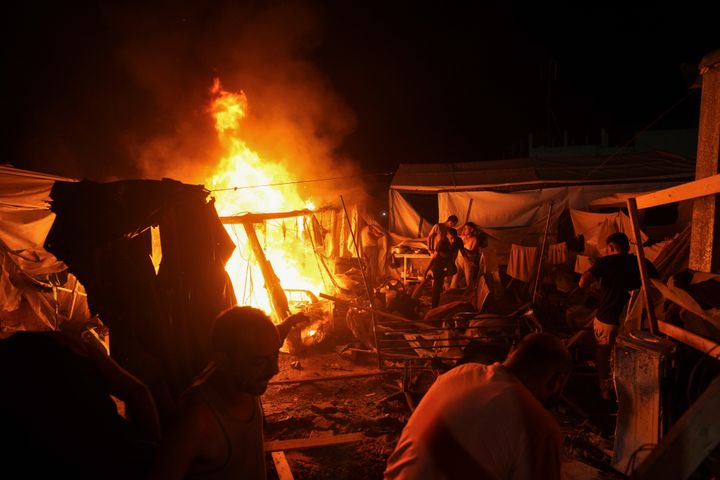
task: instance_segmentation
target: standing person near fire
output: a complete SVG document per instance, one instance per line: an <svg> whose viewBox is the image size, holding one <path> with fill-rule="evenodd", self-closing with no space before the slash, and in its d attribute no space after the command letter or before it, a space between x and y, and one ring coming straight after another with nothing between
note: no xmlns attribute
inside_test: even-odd
<svg viewBox="0 0 720 480"><path fill-rule="evenodd" d="M560 339L547 333L534 333L525 337L503 362L490 365L467 363L452 369L438 378L425 395L405 426L384 473L385 480L480 479L532 479L555 480L560 478L561 431L556 421L544 406L559 397L572 364L572 358Z"/></svg>
<svg viewBox="0 0 720 480"><path fill-rule="evenodd" d="M208 478L217 479L266 479L263 433L263 413L259 398L265 391L271 378L278 373L278 353L286 335L293 326L308 319L302 314L293 315L276 327L265 313L255 308L234 306L219 315L213 327L211 343L215 358L182 397L180 403L180 415L175 426L161 442L150 479Z"/></svg>
<svg viewBox="0 0 720 480"><path fill-rule="evenodd" d="M428 250L431 255L437 250L437 245L440 240L446 236L447 229L456 227L458 223L458 217L455 215L450 215L445 222L435 224L430 231L427 238L427 244Z"/></svg>
<svg viewBox="0 0 720 480"><path fill-rule="evenodd" d="M377 224L368 222L360 231L360 236L362 252L362 257L366 267L368 284L373 287L376 286L380 279L378 274L379 270L379 253L380 251L379 240L383 238L385 234L381 227Z"/></svg>
<svg viewBox="0 0 720 480"><path fill-rule="evenodd" d="M596 361L602 397L608 400L612 398L614 389L613 384L613 376L612 355L618 331L621 326L631 291L641 287L641 281L637 257L629 253L630 247L628 238L623 232L617 232L608 236L606 240L606 255L598 259L580 278L579 283L580 288L586 288L599 280L601 296L593 321L593 327L596 345ZM649 276L657 279L658 275L653 264L646 260L646 266Z"/></svg>

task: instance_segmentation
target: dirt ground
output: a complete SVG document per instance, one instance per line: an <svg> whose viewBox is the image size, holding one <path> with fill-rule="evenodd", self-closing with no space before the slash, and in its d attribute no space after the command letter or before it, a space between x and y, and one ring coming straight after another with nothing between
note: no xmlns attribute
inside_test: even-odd
<svg viewBox="0 0 720 480"><path fill-rule="evenodd" d="M362 432L366 435L362 441L349 444L288 451L284 452L295 479L337 479L359 480L381 479L386 462L411 411L401 387L403 368L385 369L383 375L336 380L301 383L276 383L290 380L315 379L340 375L360 374L379 371L377 361L365 356L351 358L347 351L341 354L327 349L323 352L312 352L300 357L281 353L279 373L262 398L266 419L266 440L285 440ZM577 394L588 391L584 382L591 382L581 375L568 387L566 400L553 411L561 426L565 437L565 458L564 469L567 479L623 478L609 468L612 428L604 428L603 422L612 421L612 415L587 416L583 410L589 406ZM435 377L430 371L418 374L413 401L418 401ZM267 454L268 479L280 478L269 453Z"/></svg>
<svg viewBox="0 0 720 480"><path fill-rule="evenodd" d="M390 370L388 374L340 380L276 385L271 384L262 400L266 418L266 440L293 439L358 432L364 432L367 438L363 441L344 445L289 451L285 454L295 479L381 479L385 463L410 412L398 384L403 372ZM378 372L377 362L351 360L334 352L315 352L302 357L280 354L280 372L272 382ZM268 454L268 479L279 478Z"/></svg>

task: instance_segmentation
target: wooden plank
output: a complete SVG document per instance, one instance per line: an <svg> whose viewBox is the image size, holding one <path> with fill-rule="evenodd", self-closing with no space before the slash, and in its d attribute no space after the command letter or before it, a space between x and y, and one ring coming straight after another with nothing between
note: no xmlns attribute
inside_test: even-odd
<svg viewBox="0 0 720 480"><path fill-rule="evenodd" d="M662 321L658 321L659 331L672 338L688 345L716 359L720 360L720 344L682 328Z"/></svg>
<svg viewBox="0 0 720 480"><path fill-rule="evenodd" d="M252 251L261 270L270 301L277 319L280 323L290 315L287 298L278 278L276 275L272 266L267 259L257 236L254 224L246 223L243 225Z"/></svg>
<svg viewBox="0 0 720 480"><path fill-rule="evenodd" d="M648 292L649 279L646 266L644 251L642 244L642 239L639 226L638 213L638 209L636 199L631 197L627 199L628 210L631 222L633 240L636 246L636 253L641 281L642 293L649 320L651 333L658 334L658 328L657 321Z"/></svg>
<svg viewBox="0 0 720 480"><path fill-rule="evenodd" d="M656 206L705 196L720 193L720 174L711 176L654 192L635 197L638 209L644 209Z"/></svg>
<svg viewBox="0 0 720 480"><path fill-rule="evenodd" d="M664 479L683 480L689 478L701 463L716 447L720 441L720 417L717 413L717 407L720 403L720 375L710 385L705 391L690 407L672 427L660 443L641 464L638 468L634 477L639 480L660 480Z"/></svg>
<svg viewBox="0 0 720 480"><path fill-rule="evenodd" d="M283 451L273 451L271 454L276 470L279 480L295 480L293 475L286 457Z"/></svg>
<svg viewBox="0 0 720 480"><path fill-rule="evenodd" d="M276 451L322 447L331 446L357 442L366 439L364 433L360 432L354 433L307 438L298 439L280 440L265 442L264 448L266 452L272 452Z"/></svg>
<svg viewBox="0 0 720 480"><path fill-rule="evenodd" d="M221 223L226 224L245 224L260 223L268 220L299 217L334 209L330 207L325 207L314 210L306 209L285 212L265 213L250 213L242 215L228 216L224 216L220 217Z"/></svg>

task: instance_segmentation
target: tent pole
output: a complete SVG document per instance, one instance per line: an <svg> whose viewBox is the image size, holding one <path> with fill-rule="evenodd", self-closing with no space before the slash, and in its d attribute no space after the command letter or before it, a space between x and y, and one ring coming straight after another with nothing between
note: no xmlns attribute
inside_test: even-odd
<svg viewBox="0 0 720 480"><path fill-rule="evenodd" d="M541 248L538 257L536 275L535 281L534 282L531 300L533 305L536 303L537 297L537 293L540 281L542 266L548 234L550 221L553 209L554 201L551 201L549 205L548 215L546 221L544 232L541 244Z"/></svg>
<svg viewBox="0 0 720 480"><path fill-rule="evenodd" d="M469 203L465 217L465 219L464 223L467 223L469 220L471 211L473 204L473 200L472 197L469 201Z"/></svg>
<svg viewBox="0 0 720 480"><path fill-rule="evenodd" d="M361 274L367 295L372 309L375 310L373 298L363 267L363 261L361 258L354 232L350 220L342 194L340 197L349 231L351 237L356 251ZM375 312L371 311L371 315L373 331L373 335L378 355L379 368L382 369L383 364L377 334Z"/></svg>
<svg viewBox="0 0 720 480"><path fill-rule="evenodd" d="M78 291L79 282L76 276L75 279L75 283L72 292L71 303L68 315L68 320L71 320L74 313L74 311L78 294L77 289Z"/></svg>
<svg viewBox="0 0 720 480"><path fill-rule="evenodd" d="M636 247L636 252L641 282L641 289L646 311L648 316L650 331L654 336L659 332L657 320L648 292L648 288L650 281L647 271L644 252L639 224L637 202L635 197L629 197L627 201L628 212L630 217L633 237L633 241Z"/></svg>

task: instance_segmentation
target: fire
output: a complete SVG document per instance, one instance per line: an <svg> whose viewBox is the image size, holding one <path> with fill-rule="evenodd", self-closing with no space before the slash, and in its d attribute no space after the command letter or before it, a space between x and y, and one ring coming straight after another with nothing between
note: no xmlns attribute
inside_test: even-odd
<svg viewBox="0 0 720 480"><path fill-rule="evenodd" d="M212 99L211 111L214 117L216 130L225 154L218 164L213 175L205 181L206 187L215 191L216 209L221 217L249 213L272 213L315 208L312 200L302 198L293 182L299 179L283 165L264 159L241 138L241 124L248 112L248 101L244 92L236 93L224 91L217 78L210 91ZM310 222L302 217L266 221L255 225L257 235L265 253L284 289L307 290L316 294L323 289L322 278L312 248L307 240L306 229ZM264 287L264 278L250 247L242 225L225 225L237 247L226 267L232 281L239 304L252 305L272 313L270 300Z"/></svg>

